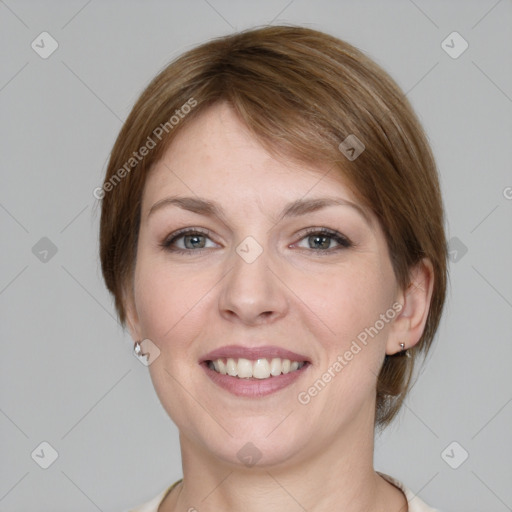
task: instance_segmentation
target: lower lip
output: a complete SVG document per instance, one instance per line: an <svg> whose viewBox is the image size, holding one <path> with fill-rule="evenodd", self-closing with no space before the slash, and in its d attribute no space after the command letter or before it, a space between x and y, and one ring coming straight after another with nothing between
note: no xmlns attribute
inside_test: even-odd
<svg viewBox="0 0 512 512"><path fill-rule="evenodd" d="M221 374L209 368L205 361L201 365L210 379L216 384L236 396L255 398L266 396L281 390L290 385L299 379L309 367L311 363L306 363L302 368L288 373L270 377L266 379L260 379L252 378L248 379L229 376Z"/></svg>

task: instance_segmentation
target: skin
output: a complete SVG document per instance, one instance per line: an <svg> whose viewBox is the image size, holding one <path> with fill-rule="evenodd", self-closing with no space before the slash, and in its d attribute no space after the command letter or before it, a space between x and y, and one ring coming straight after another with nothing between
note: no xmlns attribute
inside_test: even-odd
<svg viewBox="0 0 512 512"><path fill-rule="evenodd" d="M302 216L278 219L285 205L297 199L334 197L358 204L339 174L321 166L316 168L269 155L226 103L212 106L181 131L147 178L142 203L142 213L134 280L126 295L127 320L134 340L150 339L162 351L149 368L154 387L166 411L179 428L184 480L160 505L159 512L195 509L203 511L278 511L304 508L309 511L407 511L404 494L377 474L373 468L375 391L377 376L385 355L399 352L401 341L409 348L419 341L423 331L432 292L432 267L427 259L411 271L412 286L402 291L395 278L383 233L372 213L365 210L368 220L355 208L346 204L330 206ZM276 393L262 398L238 398L214 384L199 365L200 357L214 349L231 343L249 346L276 345L306 355L313 363L295 383ZM308 389L349 348L360 332L373 325L395 302L404 307L306 406L298 402L297 394ZM156 203L170 196L198 196L218 203L224 213L223 218L191 212L172 204L148 212ZM303 232L308 227L333 229L348 237L355 245L345 248L329 237L319 250L311 233ZM188 250L187 254L171 252L160 245L173 233L183 228L207 230L208 235L176 239L173 247ZM235 250L247 236L252 236L264 250L250 265ZM236 454L247 442L254 443L262 457L253 467L244 466Z"/></svg>

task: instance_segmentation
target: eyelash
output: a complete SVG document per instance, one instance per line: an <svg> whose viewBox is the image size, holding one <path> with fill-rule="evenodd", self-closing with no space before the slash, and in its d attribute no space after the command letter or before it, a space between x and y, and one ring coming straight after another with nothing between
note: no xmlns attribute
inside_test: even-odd
<svg viewBox="0 0 512 512"><path fill-rule="evenodd" d="M328 237L336 241L339 245L338 247L324 250L312 249L304 249L306 250L321 254L329 254L355 246L347 237L336 231L326 228L308 228L299 241L312 235L319 235L324 237ZM163 241L160 245L163 249L173 253L190 255L195 252L200 252L209 248L189 249L179 249L171 247L173 243L187 235L203 235L209 238L209 232L199 229L193 229L185 228L172 234Z"/></svg>

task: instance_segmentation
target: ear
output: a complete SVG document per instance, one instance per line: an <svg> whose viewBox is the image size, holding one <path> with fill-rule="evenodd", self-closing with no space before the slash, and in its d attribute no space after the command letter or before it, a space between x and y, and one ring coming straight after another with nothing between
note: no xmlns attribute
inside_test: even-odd
<svg viewBox="0 0 512 512"><path fill-rule="evenodd" d="M125 310L125 317L129 330L131 336L134 341L138 341L142 340L140 325L138 314L136 308L133 288L132 286L123 288L123 302Z"/></svg>
<svg viewBox="0 0 512 512"><path fill-rule="evenodd" d="M406 349L413 347L419 342L424 330L430 307L430 303L433 291L434 277L434 273L432 264L429 259L423 258L416 266L411 269L410 276L410 283L405 290L401 290L396 300L403 306L400 312L392 324L386 347L386 354L391 355L401 351L400 343L404 344Z"/></svg>

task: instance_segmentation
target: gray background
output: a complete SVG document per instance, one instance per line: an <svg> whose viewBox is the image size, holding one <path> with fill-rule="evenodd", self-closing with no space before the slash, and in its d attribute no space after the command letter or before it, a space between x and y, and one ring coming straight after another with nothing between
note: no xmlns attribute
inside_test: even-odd
<svg viewBox="0 0 512 512"><path fill-rule="evenodd" d="M404 89L428 132L439 166L446 206L448 238L452 239L451 285L445 314L434 348L398 420L376 441L375 468L399 478L425 501L445 511L512 511L512 393L510 365L512 360L512 172L512 3L508 1L333 1L289 0L248 2L223 0L159 1L28 1L0 0L0 52L1 164L0 217L3 244L0 277L1 337L2 341L0 401L1 456L0 511L120 511L150 498L182 476L177 431L158 401L146 368L132 355L132 339L118 327L110 297L102 284L97 253L98 205L91 192L101 183L110 149L133 103L149 80L176 55L212 37L267 23L296 23L329 32L359 47L382 65ZM452 31L458 31L470 46L459 58L452 58L440 44ZM48 31L60 46L45 60L30 47L42 31ZM38 446L46 440L59 454L48 470L38 466L51 452ZM54 255L46 239L51 240L57 251ZM460 41L449 44L460 49Z"/></svg>

